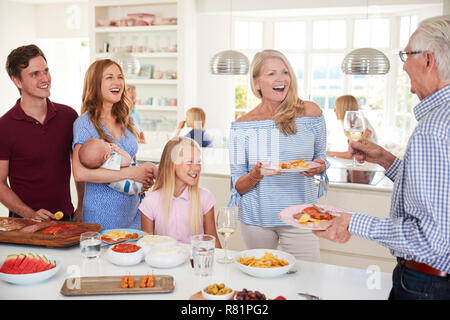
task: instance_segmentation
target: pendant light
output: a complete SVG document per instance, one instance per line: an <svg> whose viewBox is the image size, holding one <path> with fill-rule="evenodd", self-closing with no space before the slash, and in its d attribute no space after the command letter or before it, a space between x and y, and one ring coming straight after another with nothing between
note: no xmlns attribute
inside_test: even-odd
<svg viewBox="0 0 450 320"><path fill-rule="evenodd" d="M140 63L138 59L133 55L122 48L121 43L121 39L120 28L118 34L119 38L119 48L118 52L115 52L109 55L108 54L108 58L118 63L121 67L123 71L125 78L135 78L138 74L140 70ZM121 27L120 24L121 8L119 5L119 27Z"/></svg>
<svg viewBox="0 0 450 320"><path fill-rule="evenodd" d="M210 62L210 70L212 74L219 75L244 75L248 73L249 65L249 61L247 57L242 53L238 51L232 50L226 50L220 52L213 56ZM229 44L231 49L231 40L232 18L232 0L230 0L230 28L229 35L230 33Z"/></svg>
<svg viewBox="0 0 450 320"><path fill-rule="evenodd" d="M345 56L341 66L343 73L349 75L382 75L387 74L390 68L389 60L386 55L382 52L376 49L372 48L360 48L352 51ZM367 21L368 19L368 11L369 5L367 0Z"/></svg>

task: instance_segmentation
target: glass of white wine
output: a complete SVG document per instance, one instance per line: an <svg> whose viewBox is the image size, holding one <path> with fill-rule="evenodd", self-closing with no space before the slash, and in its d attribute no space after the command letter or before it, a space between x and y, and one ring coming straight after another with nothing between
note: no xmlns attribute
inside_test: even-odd
<svg viewBox="0 0 450 320"><path fill-rule="evenodd" d="M365 130L365 123L363 115L360 111L346 111L344 119L344 123L343 125L345 133L349 140L353 141L357 141L362 138L363 134ZM349 166L355 167L362 164L357 164L355 155L354 154L352 164L349 164Z"/></svg>
<svg viewBox="0 0 450 320"><path fill-rule="evenodd" d="M234 258L228 256L227 245L228 247L228 238L235 232L237 225L237 207L221 207L218 211L216 223L217 230L218 234L224 236L224 247L223 245L224 252L224 256L217 259L217 262L222 263L230 263L234 262Z"/></svg>

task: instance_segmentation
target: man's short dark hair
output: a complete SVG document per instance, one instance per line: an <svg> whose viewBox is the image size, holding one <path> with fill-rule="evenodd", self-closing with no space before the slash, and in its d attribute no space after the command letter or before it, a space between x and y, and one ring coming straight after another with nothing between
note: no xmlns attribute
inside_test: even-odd
<svg viewBox="0 0 450 320"><path fill-rule="evenodd" d="M33 44L30 45L22 46L15 49L8 55L6 63L6 70L10 78L13 77L21 79L21 70L27 68L29 64L30 59L35 57L42 56L46 62L47 61L44 54L39 47Z"/></svg>

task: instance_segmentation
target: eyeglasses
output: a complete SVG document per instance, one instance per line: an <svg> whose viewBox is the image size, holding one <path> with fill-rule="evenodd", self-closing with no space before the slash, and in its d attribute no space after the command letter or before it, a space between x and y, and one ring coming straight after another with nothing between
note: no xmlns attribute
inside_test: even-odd
<svg viewBox="0 0 450 320"><path fill-rule="evenodd" d="M427 51L412 51L408 52L404 51L399 51L399 56L402 62L406 62L407 58L408 55L419 54L426 52Z"/></svg>

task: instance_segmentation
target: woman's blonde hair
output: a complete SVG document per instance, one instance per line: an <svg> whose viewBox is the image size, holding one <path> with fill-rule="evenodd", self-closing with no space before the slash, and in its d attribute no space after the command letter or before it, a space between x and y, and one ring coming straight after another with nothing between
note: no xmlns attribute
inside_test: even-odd
<svg viewBox="0 0 450 320"><path fill-rule="evenodd" d="M165 229L167 230L169 219L170 208L175 189L175 181L176 177L175 170L175 165L179 164L180 158L183 155L184 147L188 147L189 152L194 152L194 148L201 152L200 146L192 139L185 137L175 137L167 142L162 153L158 173L153 189L155 191L161 189L163 214ZM201 210L200 195L198 184L187 187L189 192L190 200L190 208L189 217L191 234L198 234L203 232L203 215Z"/></svg>
<svg viewBox="0 0 450 320"><path fill-rule="evenodd" d="M252 91L257 98L262 99L262 92L256 89L255 84L256 78L260 76L261 69L265 60L269 58L277 58L282 60L286 66L288 70L290 78L290 85L286 96L279 106L273 118L277 127L283 134L288 135L296 134L297 130L295 122L296 117L303 112L304 108L303 101L298 96L298 88L295 74L288 60L281 52L274 50L266 50L256 53L250 67L250 75L251 77L250 82Z"/></svg>
<svg viewBox="0 0 450 320"><path fill-rule="evenodd" d="M101 59L92 63L86 72L84 82L84 86L82 96L81 114L87 111L89 114L89 118L92 122L96 130L102 139L111 143L113 142L110 136L103 131L100 121L100 119L102 108L102 99L101 86L104 70L108 67L113 64L117 66L123 75L123 71L119 64L109 59ZM129 116L130 112L132 109L132 102L125 89L122 95L120 101L114 104L111 111L117 122L121 124L123 133L126 134L126 129L127 129L138 138L138 133L133 120Z"/></svg>
<svg viewBox="0 0 450 320"><path fill-rule="evenodd" d="M205 112L200 108L196 107L192 107L186 111L186 119L188 122L191 121L194 129L204 129L205 125L206 117Z"/></svg>
<svg viewBox="0 0 450 320"><path fill-rule="evenodd" d="M335 104L336 116L338 120L344 120L345 112L348 111L358 111L359 109L358 103L355 97L351 95L345 95L338 97L335 102Z"/></svg>

